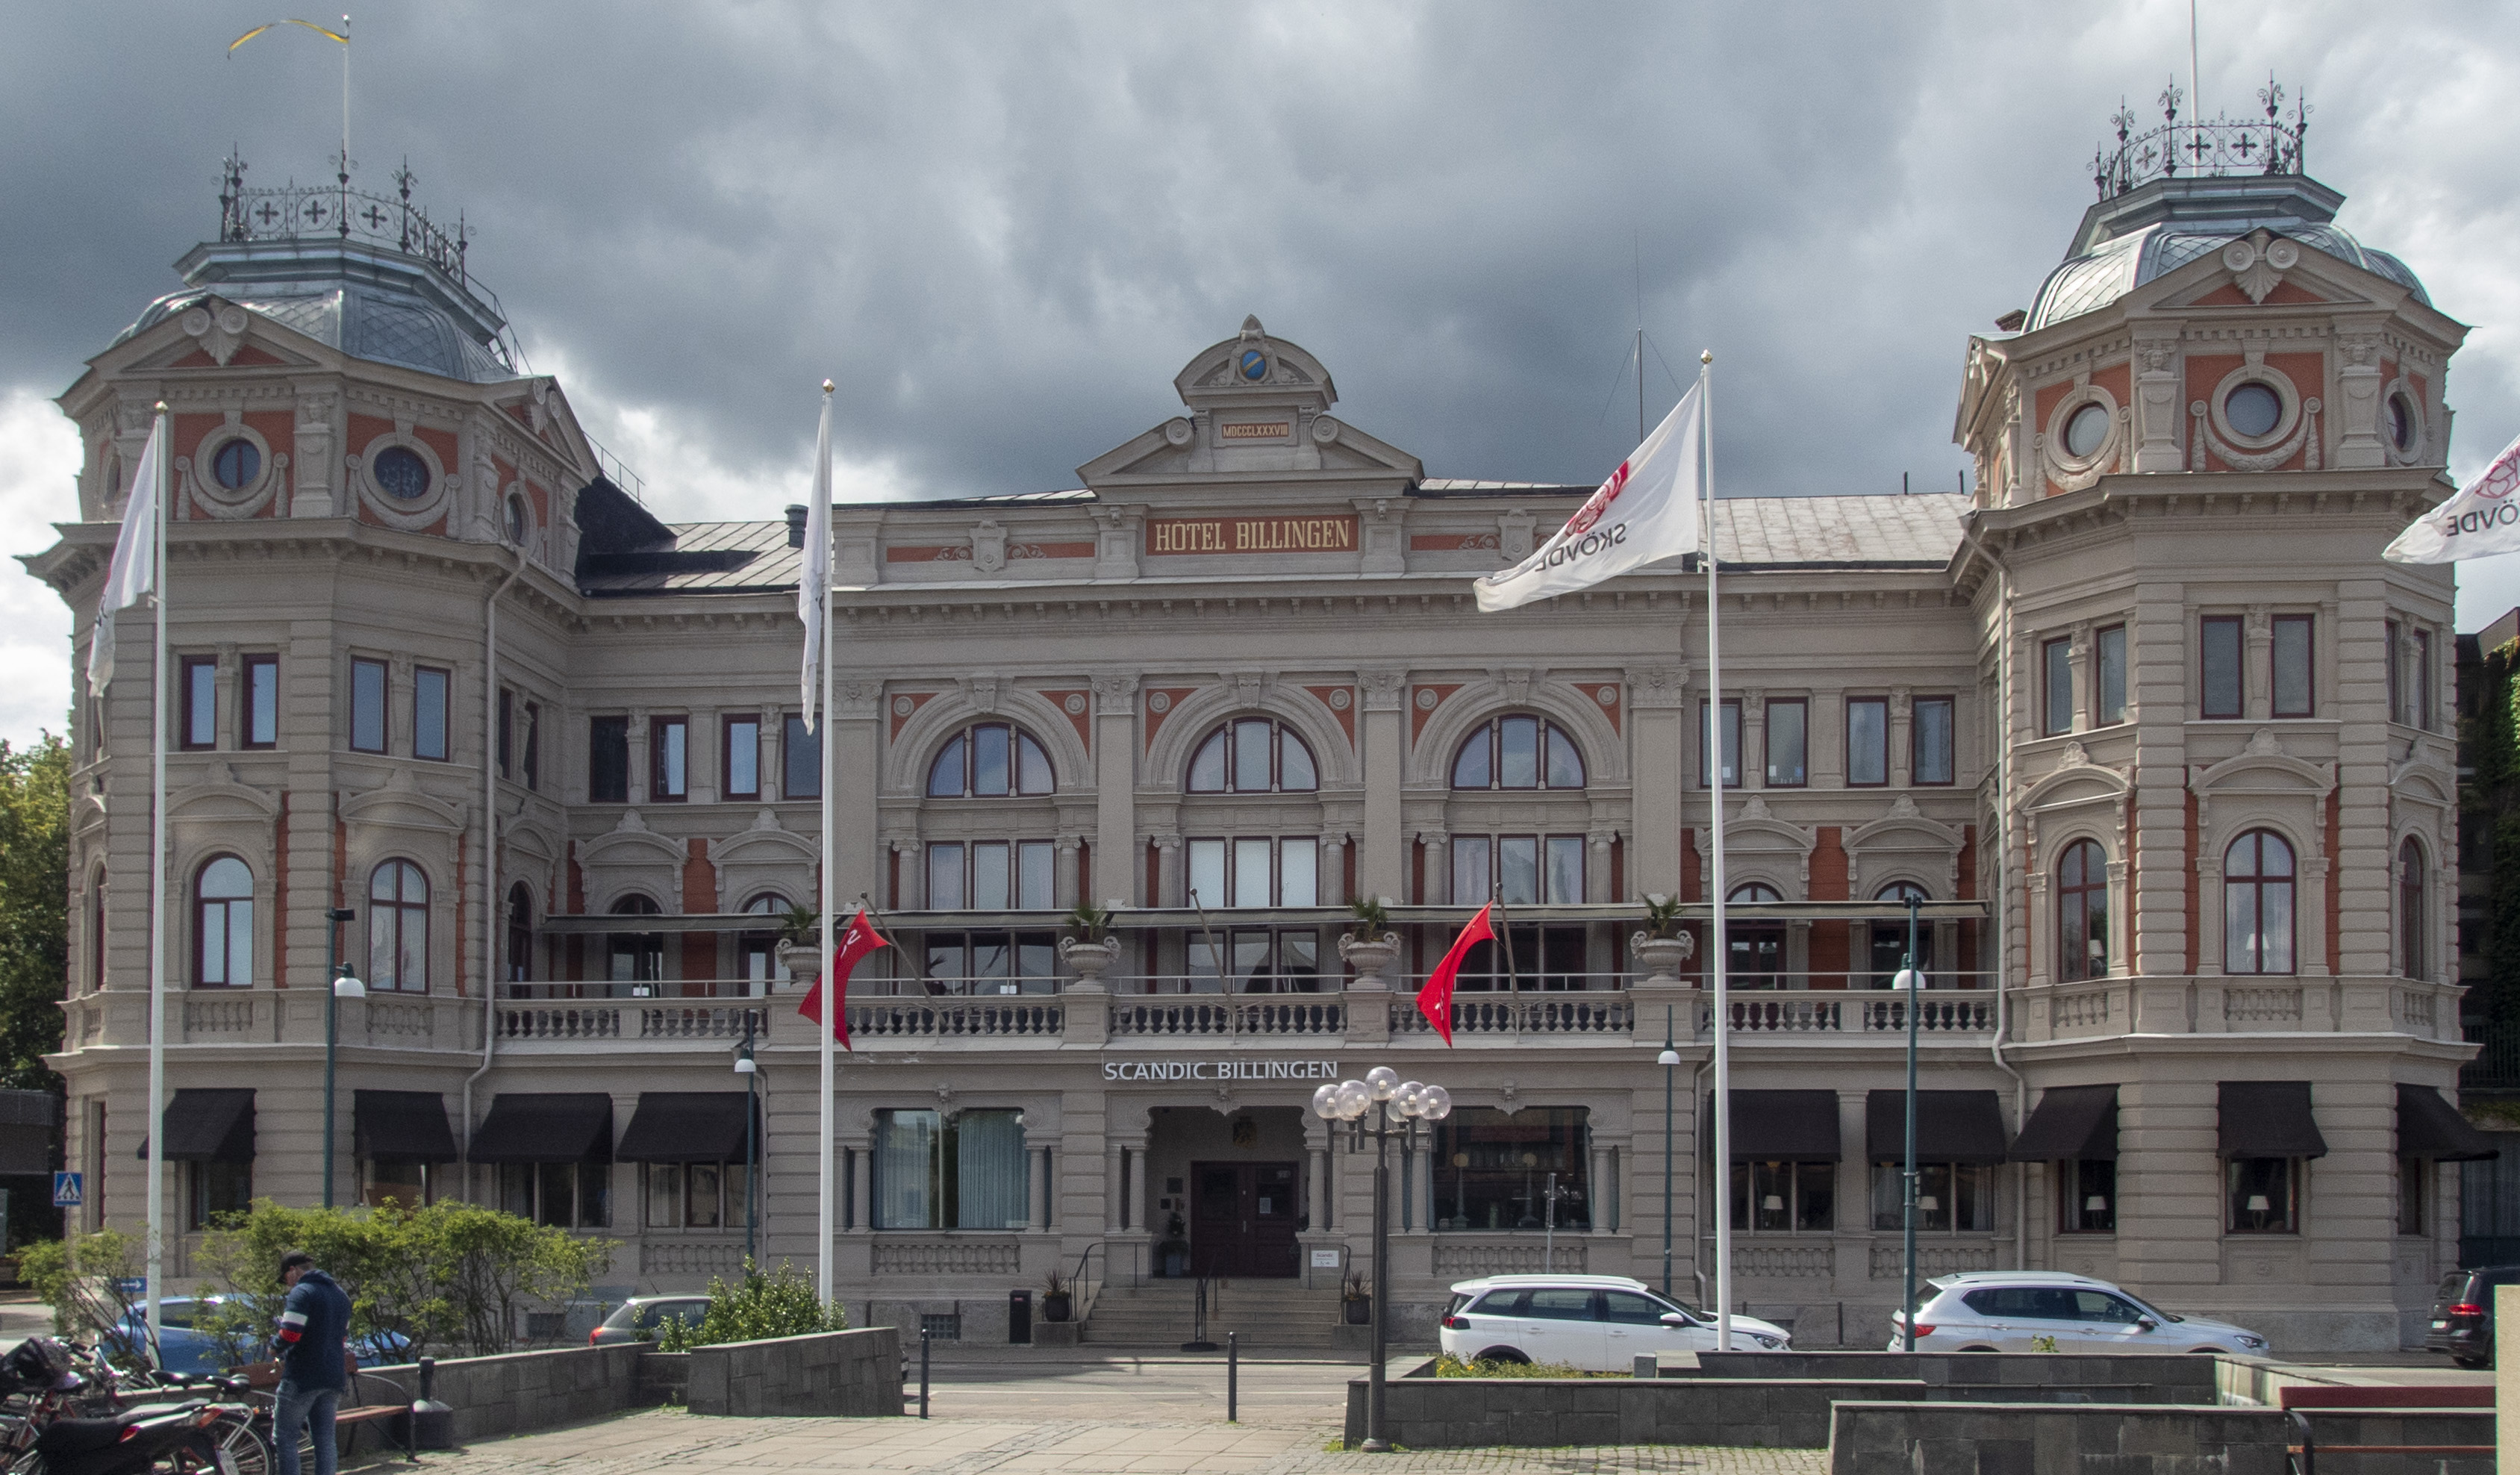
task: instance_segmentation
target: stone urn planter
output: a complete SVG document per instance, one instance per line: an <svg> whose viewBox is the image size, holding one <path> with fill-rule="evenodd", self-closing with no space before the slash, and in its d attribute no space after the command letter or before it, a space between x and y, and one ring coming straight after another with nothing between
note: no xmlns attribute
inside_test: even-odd
<svg viewBox="0 0 2520 1475"><path fill-rule="evenodd" d="M1061 957L1077 978L1070 992L1089 993L1106 992L1104 975L1118 960L1119 944L1114 940L1090 941L1068 936L1059 943Z"/></svg>
<svg viewBox="0 0 2520 1475"><path fill-rule="evenodd" d="M781 974L791 983L809 985L816 977L815 961L818 948L816 944L784 942L776 944L775 959Z"/></svg>
<svg viewBox="0 0 2520 1475"><path fill-rule="evenodd" d="M1384 932L1379 937L1347 933L1340 937L1338 946L1343 961L1356 971L1357 977L1348 987L1355 992L1388 991L1386 980L1400 954L1401 940L1395 932Z"/></svg>
<svg viewBox="0 0 2520 1475"><path fill-rule="evenodd" d="M1680 982L1679 969L1694 955L1694 937L1685 933L1667 937L1659 937L1641 931L1634 934L1631 940L1631 950L1647 975L1644 981L1649 984L1676 985Z"/></svg>

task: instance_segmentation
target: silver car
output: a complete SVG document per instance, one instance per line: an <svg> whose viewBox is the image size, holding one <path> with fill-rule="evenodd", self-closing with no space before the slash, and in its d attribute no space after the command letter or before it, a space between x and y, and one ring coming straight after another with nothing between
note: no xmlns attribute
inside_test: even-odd
<svg viewBox="0 0 2520 1475"><path fill-rule="evenodd" d="M2226 1353L2262 1356L2268 1349L2266 1337L2230 1323L2173 1315L2107 1281L2065 1272L1965 1272L1936 1278L1919 1288L1912 1313L1894 1313L1888 1351L1902 1351L1907 1318L1913 1315L1916 1350L2090 1353Z"/></svg>

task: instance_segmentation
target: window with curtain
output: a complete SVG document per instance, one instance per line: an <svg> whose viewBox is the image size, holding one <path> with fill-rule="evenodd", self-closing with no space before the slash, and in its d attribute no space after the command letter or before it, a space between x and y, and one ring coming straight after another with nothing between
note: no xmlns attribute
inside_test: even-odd
<svg viewBox="0 0 2520 1475"><path fill-rule="evenodd" d="M2058 1191L2057 1222L2059 1232L2114 1234L2117 1194L2115 1160L2085 1159L2056 1162L2054 1177Z"/></svg>
<svg viewBox="0 0 2520 1475"><path fill-rule="evenodd" d="M217 856L202 867L196 878L195 983L197 987L250 987L253 981L253 911L251 872L242 860L232 856Z"/></svg>
<svg viewBox="0 0 2520 1475"><path fill-rule="evenodd" d="M1747 1162L1733 1164L1731 1175L1732 1217L1734 1229L1767 1233L1830 1232L1835 1229L1834 1191L1837 1163Z"/></svg>
<svg viewBox="0 0 2520 1475"><path fill-rule="evenodd" d="M1585 900L1586 838L1581 835L1455 835L1451 842L1452 896L1456 903L1466 906L1484 903L1493 898L1506 906L1575 904Z"/></svg>
<svg viewBox="0 0 2520 1475"><path fill-rule="evenodd" d="M1592 1223L1590 1141L1587 1107L1532 1107L1508 1114L1497 1108L1460 1107L1434 1128L1432 1228L1437 1230L1518 1230L1538 1233L1548 1229L1552 1179L1556 1192L1554 1226L1559 1231L1588 1229Z"/></svg>
<svg viewBox="0 0 2520 1475"><path fill-rule="evenodd" d="M1955 782L1955 699L1948 696L1915 698L1912 704L1912 782L1920 785L1947 785Z"/></svg>
<svg viewBox="0 0 2520 1475"><path fill-rule="evenodd" d="M2315 714L2314 616L2306 614L2277 615L2272 619L2272 715L2275 717L2309 717Z"/></svg>
<svg viewBox="0 0 2520 1475"><path fill-rule="evenodd" d="M1054 907L1055 846L1051 839L930 842L926 847L928 873L927 905L930 910L972 910L996 912L1014 910L1047 910Z"/></svg>
<svg viewBox="0 0 2520 1475"><path fill-rule="evenodd" d="M1585 767L1576 743L1560 727L1531 715L1508 715L1490 720L1471 733L1458 747L1452 770L1452 786L1457 789L1582 789L1586 782Z"/></svg>
<svg viewBox="0 0 2520 1475"><path fill-rule="evenodd" d="M1318 768L1311 749L1296 733L1279 721L1245 716L1223 723L1197 744L1186 773L1185 789L1192 793L1316 792L1319 787Z"/></svg>
<svg viewBox="0 0 2520 1475"><path fill-rule="evenodd" d="M2058 637L2042 643L2042 735L2055 735L2071 732L2073 725L2072 653L2070 637Z"/></svg>
<svg viewBox="0 0 2520 1475"><path fill-rule="evenodd" d="M1193 892L1198 906L1219 908L1309 907L1319 905L1319 840L1317 836L1193 837L1187 842L1186 892Z"/></svg>
<svg viewBox="0 0 2520 1475"><path fill-rule="evenodd" d="M1766 702L1766 759L1765 785L1773 787L1799 787L1807 784L1808 732L1808 704L1805 698L1779 698Z"/></svg>
<svg viewBox="0 0 2520 1475"><path fill-rule="evenodd" d="M2199 717L2210 719L2235 719L2243 716L2242 623L2240 616L2206 616L2199 620Z"/></svg>
<svg viewBox="0 0 2520 1475"><path fill-rule="evenodd" d="M2226 852L2224 871L2226 940L2225 972L2234 974L2292 974L2295 970L2295 862L2292 847L2281 837L2269 830L2253 830L2235 839Z"/></svg>
<svg viewBox="0 0 2520 1475"><path fill-rule="evenodd" d="M1321 932L1313 928L1219 928L1190 931L1185 940L1189 992L1219 993L1218 955L1222 954L1230 977L1221 990L1239 993L1316 992L1321 988L1322 962Z"/></svg>
<svg viewBox="0 0 2520 1475"><path fill-rule="evenodd" d="M641 1167L644 1226L653 1229L712 1229L743 1227L746 1216L746 1164L739 1162L642 1163Z"/></svg>
<svg viewBox="0 0 2520 1475"><path fill-rule="evenodd" d="M1878 786L1889 782L1889 704L1886 697L1853 697L1846 704L1847 741L1847 782L1850 786Z"/></svg>
<svg viewBox="0 0 2520 1475"><path fill-rule="evenodd" d="M1995 1171L1991 1165L1918 1161L1916 1225L1920 1232L1991 1232L1995 1227ZM1872 1181L1872 1228L1876 1230L1903 1230L1905 1224L1904 1162L1874 1162Z"/></svg>
<svg viewBox="0 0 2520 1475"><path fill-rule="evenodd" d="M1051 993L1057 988L1057 933L1046 931L931 931L922 935L919 956L923 957L922 991L930 995L992 995Z"/></svg>
<svg viewBox="0 0 2520 1475"><path fill-rule="evenodd" d="M1029 796L1053 793L1055 786L1051 763L1041 742L1024 730L1006 723L979 723L961 729L946 738L930 765L926 796L942 798Z"/></svg>
<svg viewBox="0 0 2520 1475"><path fill-rule="evenodd" d="M1728 698L1723 701L1720 709L1722 784L1727 787L1737 787L1740 783L1741 709L1739 699ZM1709 705L1702 699L1700 705L1700 769L1699 787L1711 786L1717 752L1711 734Z"/></svg>
<svg viewBox="0 0 2520 1475"><path fill-rule="evenodd" d="M2126 721L2128 706L2127 630L2122 624L2103 628L2095 632L2093 646L2093 722L2095 726L2117 725Z"/></svg>
<svg viewBox="0 0 2520 1475"><path fill-rule="evenodd" d="M871 1223L876 1229L960 1229L1001 1230L1028 1225L1028 1160L1017 1111L976 1108L953 1113L915 1109L878 1111L872 1151L873 1196Z"/></svg>
<svg viewBox="0 0 2520 1475"><path fill-rule="evenodd" d="M2107 976L2109 968L2108 942L2108 876L2104 854L2097 842L2084 838L2065 847L2055 872L2058 913L2058 972L2061 981L2077 981Z"/></svg>
<svg viewBox="0 0 2520 1475"><path fill-rule="evenodd" d="M2227 1210L2227 1233L2298 1233L2298 1185L2301 1160L2292 1158L2232 1158L2226 1163Z"/></svg>
<svg viewBox="0 0 2520 1475"><path fill-rule="evenodd" d="M2424 977L2425 954L2424 937L2427 920L2424 898L2424 856L2420 843L2411 836L2403 841L2398 858L2398 901L2401 970L2404 977L2416 978Z"/></svg>
<svg viewBox="0 0 2520 1475"><path fill-rule="evenodd" d="M512 1163L499 1166L499 1208L543 1226L562 1229L609 1228L610 1163L588 1162L584 1163Z"/></svg>
<svg viewBox="0 0 2520 1475"><path fill-rule="evenodd" d="M372 874L369 915L370 940L367 987L373 991L427 992L429 928L428 881L418 866L406 860L388 860L379 865Z"/></svg>

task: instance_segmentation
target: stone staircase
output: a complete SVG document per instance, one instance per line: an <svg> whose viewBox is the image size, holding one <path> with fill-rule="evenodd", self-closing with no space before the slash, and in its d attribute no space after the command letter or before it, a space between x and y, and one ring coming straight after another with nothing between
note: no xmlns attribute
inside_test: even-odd
<svg viewBox="0 0 2520 1475"><path fill-rule="evenodd" d="M1239 1348L1329 1354L1338 1350L1333 1343L1343 1310L1336 1282L1323 1282L1308 1290L1301 1279L1244 1278L1211 1285L1207 1327L1209 1340L1222 1344L1228 1331L1237 1332ZM1193 1335L1195 1280L1158 1278L1136 1285L1104 1286L1098 1294L1079 1331L1082 1342L1118 1348L1176 1350Z"/></svg>

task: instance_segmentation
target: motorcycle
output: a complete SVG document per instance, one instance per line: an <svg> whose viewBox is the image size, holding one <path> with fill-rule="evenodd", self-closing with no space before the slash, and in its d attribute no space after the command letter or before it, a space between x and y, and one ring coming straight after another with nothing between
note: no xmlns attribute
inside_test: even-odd
<svg viewBox="0 0 2520 1475"><path fill-rule="evenodd" d="M28 1399L28 1411L18 1417L6 1443L8 1475L234 1475L237 1467L219 1436L227 1425L250 1412L242 1407L203 1401L147 1406L105 1417L62 1417L59 1410L84 1387L66 1350L50 1338L30 1338L0 1361L0 1393Z"/></svg>

